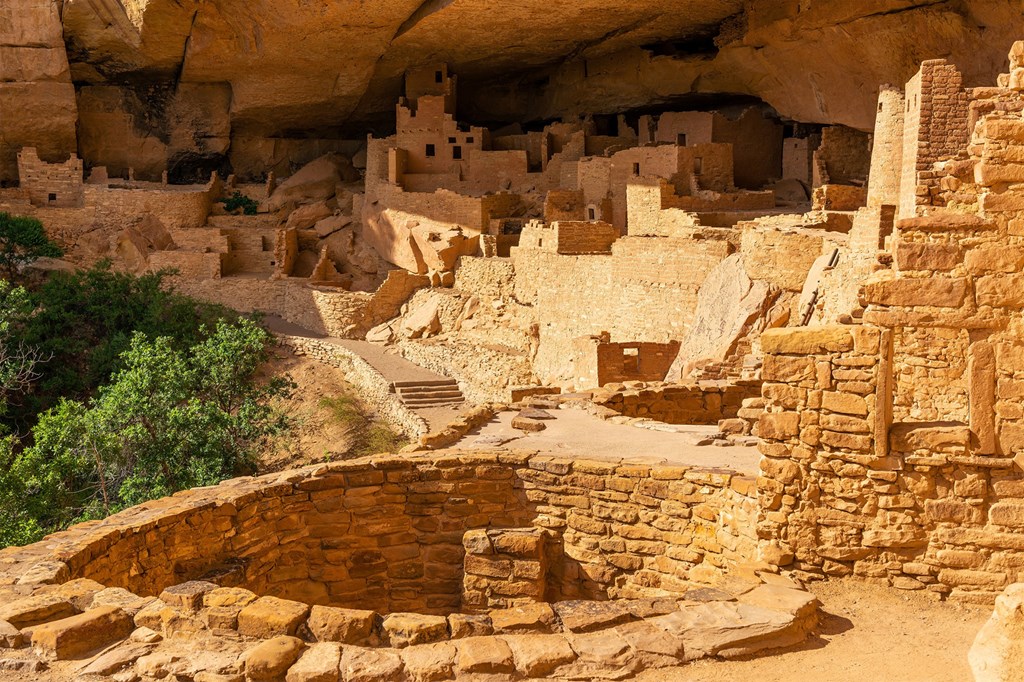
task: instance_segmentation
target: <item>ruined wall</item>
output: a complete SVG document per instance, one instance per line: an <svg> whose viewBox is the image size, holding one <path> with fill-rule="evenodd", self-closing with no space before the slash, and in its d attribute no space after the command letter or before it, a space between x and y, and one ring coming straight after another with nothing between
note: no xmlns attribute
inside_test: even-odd
<svg viewBox="0 0 1024 682"><path fill-rule="evenodd" d="M968 98L963 88L962 77L956 67L943 60L930 60L922 63L920 71L907 83L905 94L905 115L899 217L908 218L917 214L918 206L931 204L928 187L919 182L918 173L929 170L935 162L952 157L965 147L970 133L967 126L968 114Z"/></svg>
<svg viewBox="0 0 1024 682"><path fill-rule="evenodd" d="M539 323L540 343L533 370L543 379L575 377L575 368L567 365L566 358L572 358L573 339L609 332L612 342L650 342L663 343L684 338L696 305L698 290L710 271L734 249L730 242L714 239L623 237L613 243L611 255L563 256L521 246L511 251L516 272L515 291L518 300L533 307Z"/></svg>
<svg viewBox="0 0 1024 682"><path fill-rule="evenodd" d="M646 418L670 424L696 424L717 425L721 420L735 418L745 399L759 397L761 393L760 386L755 382L749 385L725 385L721 386L689 384L618 390L604 394L596 394L594 402L629 417Z"/></svg>
<svg viewBox="0 0 1024 682"><path fill-rule="evenodd" d="M84 201L83 176L83 163L75 154L71 154L71 158L62 163L46 163L40 160L35 148L30 147L17 152L17 168L21 187L27 192L29 200L35 207L51 207L74 208L83 206Z"/></svg>
<svg viewBox="0 0 1024 682"><path fill-rule="evenodd" d="M168 586L205 576L267 594L301 601L391 612L451 613L461 608L465 531L477 528L541 528L557 539L549 556L549 599L625 598L686 591L693 581L712 579L735 563L752 560L755 550L753 480L724 470L621 464L525 455L452 451L432 454L429 458L382 456L254 478L241 478L141 505L96 524L81 525L51 537L46 545L2 550L0 557L11 574L45 560L64 562L71 575L153 596Z"/></svg>
<svg viewBox="0 0 1024 682"><path fill-rule="evenodd" d="M879 92L878 108L873 135L873 142L868 189L868 207L875 208L883 205L898 206L900 202L900 185L901 181L904 137L905 102L902 90L884 85Z"/></svg>

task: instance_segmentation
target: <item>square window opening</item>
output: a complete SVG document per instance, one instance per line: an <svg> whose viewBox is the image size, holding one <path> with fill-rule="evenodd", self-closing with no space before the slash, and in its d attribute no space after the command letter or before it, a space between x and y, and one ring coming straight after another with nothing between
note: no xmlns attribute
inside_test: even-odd
<svg viewBox="0 0 1024 682"><path fill-rule="evenodd" d="M434 144L427 144L425 151L427 157L435 157L436 153L436 149Z"/></svg>

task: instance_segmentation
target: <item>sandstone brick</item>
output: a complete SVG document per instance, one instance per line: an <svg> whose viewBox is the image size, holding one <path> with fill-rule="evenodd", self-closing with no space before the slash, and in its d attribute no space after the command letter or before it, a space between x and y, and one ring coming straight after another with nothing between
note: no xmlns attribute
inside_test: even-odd
<svg viewBox="0 0 1024 682"><path fill-rule="evenodd" d="M776 440L785 440L799 435L800 415L795 412L781 412L779 413L768 413L762 414L758 422L758 432L761 438Z"/></svg>
<svg viewBox="0 0 1024 682"><path fill-rule="evenodd" d="M115 607L99 607L71 617L46 623L35 627L32 632L32 645L35 650L43 655L61 660L81 658L99 649L128 636L133 629L132 619L121 610Z"/></svg>
<svg viewBox="0 0 1024 682"><path fill-rule="evenodd" d="M391 651L370 649L355 647L344 647L341 662L341 681L346 682L397 682L404 678L404 663L399 655Z"/></svg>
<svg viewBox="0 0 1024 682"><path fill-rule="evenodd" d="M413 682L438 682L442 680L452 679L456 653L455 645L448 643L436 643L403 649L402 656L407 674L412 678Z"/></svg>
<svg viewBox="0 0 1024 682"><path fill-rule="evenodd" d="M968 290L966 281L962 278L921 278L919 279L899 279L865 284L862 289L862 298L867 303L888 306L922 306L956 308L963 304Z"/></svg>
<svg viewBox="0 0 1024 682"><path fill-rule="evenodd" d="M555 614L550 605L545 603L533 603L506 609L491 610L490 617L495 633L549 632L555 622Z"/></svg>
<svg viewBox="0 0 1024 682"><path fill-rule="evenodd" d="M288 636L277 636L262 642L244 653L246 677L250 680L257 681L269 681L282 679L287 671L299 658L306 646L299 638Z"/></svg>
<svg viewBox="0 0 1024 682"><path fill-rule="evenodd" d="M267 638L282 635L294 635L310 613L310 607L304 603L272 597L261 597L242 609L238 617L238 630L240 634L258 638Z"/></svg>
<svg viewBox="0 0 1024 682"><path fill-rule="evenodd" d="M318 642L335 642L347 644L364 644L370 639L373 632L377 614L372 611L337 608L316 605L311 608L307 623L309 629Z"/></svg>
<svg viewBox="0 0 1024 682"><path fill-rule="evenodd" d="M896 250L896 262L899 270L936 271L946 271L951 270L961 262L963 258L962 248L955 244L943 244L900 242Z"/></svg>
<svg viewBox="0 0 1024 682"><path fill-rule="evenodd" d="M338 682L341 657L341 646L334 643L320 643L311 645L301 656L296 663L288 669L285 682Z"/></svg>
<svg viewBox="0 0 1024 682"><path fill-rule="evenodd" d="M203 581L191 581L166 588L160 595L161 600L169 605L194 611L198 609L203 603L204 595L216 589L218 585Z"/></svg>
<svg viewBox="0 0 1024 682"><path fill-rule="evenodd" d="M760 337L762 350L765 354L776 355L819 355L834 352L848 351L853 349L853 338L849 327L831 326L829 327L817 327L771 329L765 330Z"/></svg>
<svg viewBox="0 0 1024 682"><path fill-rule="evenodd" d="M514 657L508 644L501 638L491 636L459 640L458 645L458 671L463 674L475 673L484 674L494 674L511 673L514 669Z"/></svg>
<svg viewBox="0 0 1024 682"><path fill-rule="evenodd" d="M550 677L559 667L572 663L576 659L576 655L565 638L560 635L546 635L509 636L505 639L513 653L517 670L528 677L541 679Z"/></svg>
<svg viewBox="0 0 1024 682"><path fill-rule="evenodd" d="M384 639L391 647L398 648L441 641L448 638L448 626L446 618L442 616L432 616L413 613L393 613L384 618L381 629Z"/></svg>

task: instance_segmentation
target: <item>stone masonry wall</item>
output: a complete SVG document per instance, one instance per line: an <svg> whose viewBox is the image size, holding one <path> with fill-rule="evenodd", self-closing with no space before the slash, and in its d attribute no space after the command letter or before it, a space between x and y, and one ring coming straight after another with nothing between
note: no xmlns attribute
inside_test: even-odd
<svg viewBox="0 0 1024 682"><path fill-rule="evenodd" d="M383 456L316 466L280 474L234 480L141 505L101 521L82 524L33 546L0 550L3 575L14 581L31 568L48 566L73 578L86 578L152 596L169 586L202 577L226 584L245 586L256 592L316 604L333 604L391 612L449 613L460 609L463 583L463 535L471 529L538 528L562 539L549 556L549 598L625 598L678 593L690 587L686 580L705 580L755 556L753 480L725 471L598 462L506 453L436 452L425 458Z"/></svg>

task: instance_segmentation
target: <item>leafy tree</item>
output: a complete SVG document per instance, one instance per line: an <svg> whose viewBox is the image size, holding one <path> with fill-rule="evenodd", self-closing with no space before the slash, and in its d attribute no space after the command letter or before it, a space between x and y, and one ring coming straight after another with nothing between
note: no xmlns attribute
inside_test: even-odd
<svg viewBox="0 0 1024 682"><path fill-rule="evenodd" d="M206 338L191 348L181 349L167 336L150 341L141 333L134 334L122 358L124 367L88 402L64 399L41 417L33 432L34 443L17 456L8 455L10 465L0 479L0 542L24 541L79 520L99 518L129 506L191 487L215 484L227 477L254 472L257 455L271 438L285 430L288 421L271 406L273 398L287 394L290 382L280 377L260 382L257 371L269 356L270 335L253 321L242 319L235 322L220 321L213 329L204 329Z"/></svg>
<svg viewBox="0 0 1024 682"><path fill-rule="evenodd" d="M0 212L0 271L10 282L15 280L21 268L43 257L59 257L63 255L62 250L47 237L41 222L34 218L21 216L13 216L5 212Z"/></svg>
<svg viewBox="0 0 1024 682"><path fill-rule="evenodd" d="M39 378L21 406L12 409L6 423L20 430L26 430L34 426L36 415L55 406L60 396L83 401L88 398L118 370L124 366L124 355L137 331L149 338L168 337L175 349L185 349L202 341L217 319L235 320L239 315L220 306L202 303L168 290L163 286L166 272L138 276L112 272L108 263L102 263L93 269L71 273L53 273L44 285L30 294L31 316L23 316L19 333L20 343L50 361L38 366Z"/></svg>

